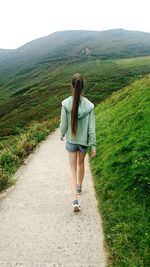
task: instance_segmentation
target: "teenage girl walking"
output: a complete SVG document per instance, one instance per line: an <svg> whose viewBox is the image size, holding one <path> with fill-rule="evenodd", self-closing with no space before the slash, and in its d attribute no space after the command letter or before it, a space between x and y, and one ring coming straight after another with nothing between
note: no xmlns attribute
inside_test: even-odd
<svg viewBox="0 0 150 267"><path fill-rule="evenodd" d="M73 195L73 199L72 206L74 211L80 211L81 207L79 198L82 191L82 186L84 175L84 161L89 145L92 145L92 158L96 157L96 144L95 127L94 104L85 97L83 95L84 81L80 74L76 73L72 78L72 95L62 101L61 113L60 132L62 141L65 135L66 137L66 149L68 152L70 167L71 183L71 187Z"/></svg>

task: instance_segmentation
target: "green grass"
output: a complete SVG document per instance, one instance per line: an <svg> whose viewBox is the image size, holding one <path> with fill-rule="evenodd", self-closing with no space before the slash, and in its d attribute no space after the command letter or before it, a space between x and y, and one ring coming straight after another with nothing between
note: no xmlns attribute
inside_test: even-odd
<svg viewBox="0 0 150 267"><path fill-rule="evenodd" d="M83 75L85 82L85 86L84 95L94 102L96 107L97 158L93 160L90 160L92 171L94 175L94 182L100 210L102 211L103 223L107 245L109 249L110 261L110 266L119 267L146 267L150 266L150 262L148 246L150 239L148 229L148 221L150 218L149 209L149 197L148 190L150 185L149 176L149 128L150 122L149 101L150 75L144 78L130 84L150 72L150 57L142 57L131 59L116 59L112 60L92 59L70 61L50 64L45 62L27 70L22 70L15 75L8 79L5 76L5 82L1 85L0 112L1 116L0 127L0 133L1 137L0 146L0 192L16 182L11 179L13 175L24 160L36 147L38 143L42 140L59 125L61 102L63 99L70 95L70 81L73 73L79 72ZM121 87L122 91L118 91Z"/></svg>
<svg viewBox="0 0 150 267"><path fill-rule="evenodd" d="M99 204L99 208L102 214L104 231L105 231L106 242L109 250L110 262L110 266L119 267L146 267L150 266L150 256L149 252L150 236L149 232L150 210L150 197L149 193L150 185L150 170L149 166L150 144L150 111L149 107L150 97L150 74L148 76L133 83L129 86L118 92L96 107L95 111L96 121L97 151L97 156L94 160L90 159L91 168L94 176L94 183Z"/></svg>
<svg viewBox="0 0 150 267"><path fill-rule="evenodd" d="M11 178L23 161L52 130L59 126L61 101L71 94L70 85L73 73L79 72L83 75L85 83L84 95L90 99L96 106L97 156L95 160L90 159L91 167L94 177L94 182L100 210L102 214L105 239L109 252L109 265L115 267L150 267L149 247L150 239L148 224L150 218L149 207L149 188L150 184L149 175L149 134L150 116L149 105L150 75L136 82L136 80L150 73L150 56L134 58L124 58L149 54L149 34L135 32L131 41L132 32L126 32L121 30L109 31L110 39L106 32L101 33L105 38L100 40L102 47L95 42L88 41L88 45L91 49L91 56L86 56L84 51L89 33L83 38L81 47L79 44L81 40L79 34L74 47L70 43L66 46L66 41L70 38L66 32L63 38L62 51L59 46L52 45L53 53L49 55L48 38L35 41L30 45L24 46L20 56L15 57L15 61L11 60L9 65L1 64L0 73L0 152L0 192L16 182ZM122 39L121 43L114 44L114 34L128 35ZM138 44L142 34L145 46ZM40 43L39 50L35 49L36 43ZM121 56L125 59L113 59ZM121 89L118 93L113 93Z"/></svg>
<svg viewBox="0 0 150 267"><path fill-rule="evenodd" d="M33 122L29 124L26 128L22 129L19 128L15 130L17 134L14 136L10 136L4 140L0 143L0 192L4 190L15 183L15 180L12 179L13 175L21 164L23 164L23 163L25 159L30 153L34 151L34 150L40 142L46 138L48 134L54 130L59 124L59 118L54 118L56 119L46 120L40 123L38 122Z"/></svg>
<svg viewBox="0 0 150 267"><path fill-rule="evenodd" d="M142 57L140 58L117 60L93 60L91 59L74 62L59 63L51 64L46 63L41 65L36 65L34 69L30 69L29 72L21 72L6 81L1 89L0 108L0 114L1 118L0 123L0 136L3 137L10 135L14 135L16 127L25 127L30 122L35 120L40 122L46 119L51 119L60 114L60 102L66 97L70 95L71 91L70 81L73 73L80 72L83 76L85 80L85 96L91 99L96 104L102 101L114 92L125 86L140 76L150 72L150 57Z"/></svg>
<svg viewBox="0 0 150 267"><path fill-rule="evenodd" d="M8 50L0 49L0 85L3 85L5 82L5 78L9 76L9 78L19 73L24 73L31 72L31 70L35 68L36 65L41 65L45 63L52 65L56 63L67 62L77 60L83 60L88 58L97 59L123 58L143 56L150 55L150 33L141 32L137 31L131 31L120 29L111 29L113 30L99 31L95 31L73 30L66 31L56 32L45 37L39 38L28 43L22 46L17 49L12 50ZM85 51L88 50L88 53Z"/></svg>

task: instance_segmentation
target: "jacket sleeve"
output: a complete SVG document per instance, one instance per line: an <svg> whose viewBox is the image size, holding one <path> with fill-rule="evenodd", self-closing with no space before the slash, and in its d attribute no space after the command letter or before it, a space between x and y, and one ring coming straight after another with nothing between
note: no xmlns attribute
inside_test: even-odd
<svg viewBox="0 0 150 267"><path fill-rule="evenodd" d="M60 130L60 137L64 137L67 131L68 127L67 112L64 106L62 106L61 109L61 115Z"/></svg>
<svg viewBox="0 0 150 267"><path fill-rule="evenodd" d="M88 128L89 144L93 145L92 146L92 150L96 150L96 141L95 126L95 120L94 109L92 109L89 114L89 123Z"/></svg>

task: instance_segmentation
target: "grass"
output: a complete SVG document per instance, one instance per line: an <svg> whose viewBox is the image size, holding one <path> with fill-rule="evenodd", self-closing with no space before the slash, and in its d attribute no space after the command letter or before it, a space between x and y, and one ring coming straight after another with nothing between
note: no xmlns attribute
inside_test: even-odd
<svg viewBox="0 0 150 267"><path fill-rule="evenodd" d="M149 193L150 185L150 179L149 175L150 171L149 165L150 145L150 111L149 107L150 95L150 75L133 83L129 86L118 92L96 107L95 111L96 121L97 147L97 156L94 160L90 159L91 168L94 176L94 182L97 198L99 202L99 208L102 214L104 231L105 231L105 241L109 250L109 266L118 267L146 267L150 266L150 256L149 252L150 236L149 232L150 210L150 197Z"/></svg>
<svg viewBox="0 0 150 267"><path fill-rule="evenodd" d="M83 75L85 82L85 96L87 97L96 104L101 102L114 92L125 86L142 75L150 72L150 57L141 57L141 58L114 60L95 60L91 59L74 62L59 63L50 64L46 63L41 65L36 65L35 68L31 69L27 72L20 72L7 80L1 89L2 93L0 99L0 136L3 137L16 134L15 129L19 127L22 128L32 121L38 121L40 122L44 120L53 118L59 115L60 111L60 102L66 97L70 95L70 81L73 73L79 72Z"/></svg>
<svg viewBox="0 0 150 267"><path fill-rule="evenodd" d="M70 80L73 73L80 72L83 76L85 80L85 96L96 104L96 110L97 156L95 160L90 160L92 170L94 177L94 182L100 210L103 218L103 224L107 245L109 248L109 255L110 266L117 267L150 267L149 248L150 238L148 230L148 220L150 219L149 206L149 196L148 192L150 184L149 177L149 130L150 121L149 100L150 76L145 77L129 85L132 82L150 72L150 57L144 57L140 58L115 60L93 60L89 59L81 62L69 62L51 65L47 63L32 68L27 71L22 71L10 79L5 81L5 85L1 89L2 92L0 100L1 106L0 110L1 114L1 119L0 126L1 130L0 155L0 192L16 182L12 180L13 174L23 162L26 157L33 151L41 140L45 139L47 135L59 125L61 101L65 98L70 95ZM120 91L118 89L128 86Z"/></svg>
<svg viewBox="0 0 150 267"><path fill-rule="evenodd" d="M15 183L12 176L25 159L49 133L59 126L61 101L70 95L70 83L72 74L79 72L83 75L85 82L85 88L84 93L96 106L95 112L96 118L97 148L97 156L95 160L90 159L91 168L93 173L94 183L100 211L102 215L105 234L105 242L109 252L109 266L118 267L146 267L150 266L149 246L150 242L149 227L150 216L149 207L150 202L149 195L150 180L149 175L149 131L150 120L149 101L150 75L138 81L133 82L150 72L150 56L134 58L124 58L149 54L148 35L143 36L148 47L138 44L142 34L135 32L133 43L130 43L132 33L128 35L127 44L123 38L121 43L117 42L117 46L113 44L114 36L111 42L107 42L107 33L104 32L103 50L98 44L92 51L91 55L86 57L84 50L87 45L87 37L83 37L83 47L79 46L82 33L76 41L75 50L64 44L61 50L54 46L54 53L50 56L47 43L43 44L43 39L33 42L30 48L27 44L23 49L22 57L16 56L16 62L12 60L5 70L5 66L1 65L2 70L0 74L0 119L0 192ZM34 49L34 43L42 42L39 46L39 50ZM93 40L88 46L93 47ZM114 59L118 56L125 59ZM118 30L110 34L122 32ZM46 42L51 43L48 38Z"/></svg>
<svg viewBox="0 0 150 267"><path fill-rule="evenodd" d="M49 133L53 131L59 124L59 118L54 118L56 119L46 120L40 123L38 122L34 122L30 123L27 127L21 130L20 128L16 129L17 135L13 136L11 136L0 143L0 177L0 192L4 190L15 183L15 180L12 179L13 175L21 164L23 164L24 161L27 156L37 147L38 143L45 139Z"/></svg>

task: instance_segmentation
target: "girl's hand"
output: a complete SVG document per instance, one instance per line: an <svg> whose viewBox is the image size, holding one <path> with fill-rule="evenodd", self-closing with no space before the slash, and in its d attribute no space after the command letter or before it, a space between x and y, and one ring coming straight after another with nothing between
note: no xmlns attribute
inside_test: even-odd
<svg viewBox="0 0 150 267"><path fill-rule="evenodd" d="M92 155L91 153L92 158L95 158L96 156L96 150L92 150Z"/></svg>

